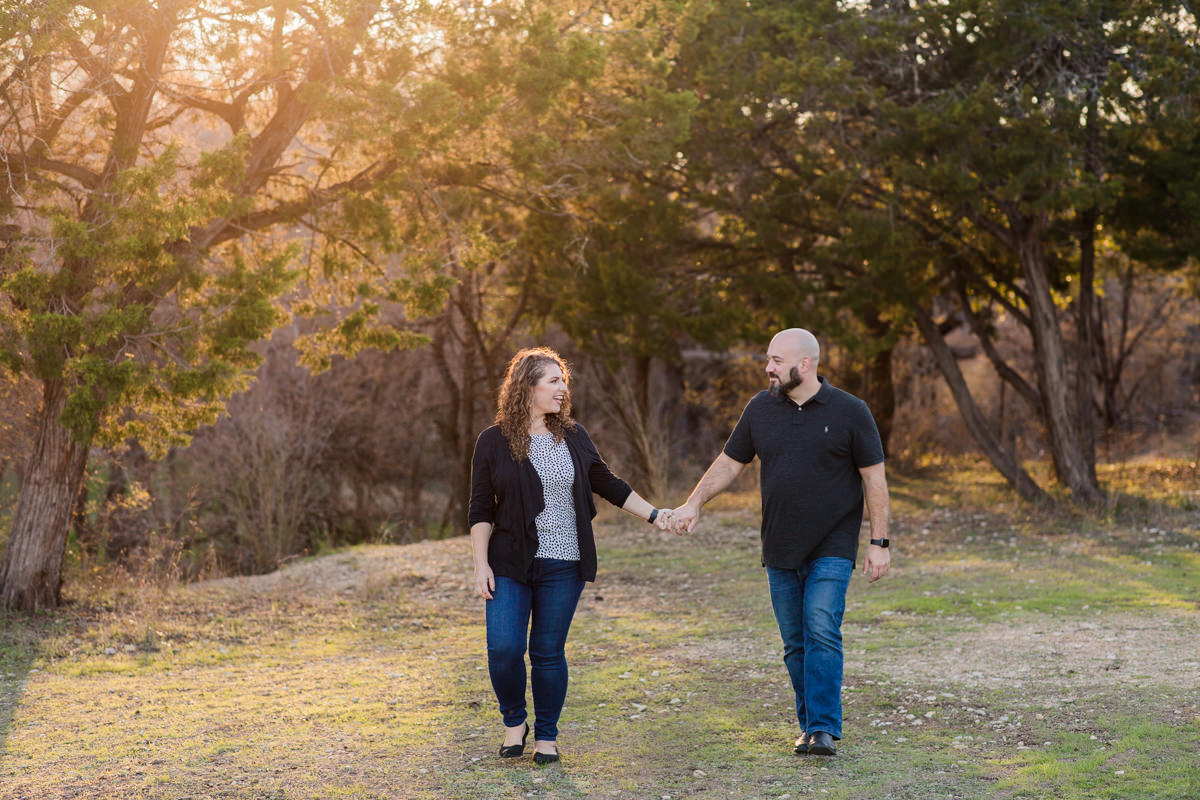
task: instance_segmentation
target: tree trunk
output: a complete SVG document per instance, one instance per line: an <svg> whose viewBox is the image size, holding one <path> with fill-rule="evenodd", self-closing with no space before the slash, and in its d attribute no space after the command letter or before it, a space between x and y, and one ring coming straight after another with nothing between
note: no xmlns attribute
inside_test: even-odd
<svg viewBox="0 0 1200 800"><path fill-rule="evenodd" d="M951 391L962 417L973 437L996 468L1023 498L1030 500L1045 500L1045 494L1028 473L1021 466L1015 457L993 434L973 398L951 350L927 311L922 308L916 308L916 319L919 330L933 354L938 367Z"/></svg>
<svg viewBox="0 0 1200 800"><path fill-rule="evenodd" d="M1068 358L1051 289L1045 257L1040 240L1041 226L1014 214L1010 216L1018 257L1027 286L1030 306L1030 327L1034 342L1039 388L1043 403L1043 415L1057 475L1067 486L1076 502L1094 503L1103 499L1095 474L1094 459L1089 459L1081 437L1078 409L1068 378Z"/></svg>
<svg viewBox="0 0 1200 800"><path fill-rule="evenodd" d="M26 612L59 605L63 563L72 506L81 486L91 441L79 441L59 422L67 400L67 388L59 381L49 381L45 383L37 438L28 462L8 543L0 570L0 604Z"/></svg>
<svg viewBox="0 0 1200 800"><path fill-rule="evenodd" d="M895 411L895 393L892 369L892 354L895 347L890 347L877 353L870 359L866 374L866 392L864 398L875 419L879 431L885 454L890 453L889 442L892 433Z"/></svg>
<svg viewBox="0 0 1200 800"><path fill-rule="evenodd" d="M1084 229L1081 239L1081 261L1079 295L1077 310L1076 383L1076 409L1082 454L1089 471L1089 481L1098 488L1099 484L1095 471L1095 403L1093 395L1096 373L1093 356L1097 332L1094 322L1095 304L1095 229L1098 213L1093 209L1084 214Z"/></svg>
<svg viewBox="0 0 1200 800"><path fill-rule="evenodd" d="M477 431L477 413L480 363L487 357L475 344L483 339L475 334L481 331L481 308L477 299L479 295L476 276L468 275L452 289L441 318L435 328L432 339L432 351L439 375L447 389L447 408L443 418L435 422L443 442L448 462L449 494L440 522L441 532L462 530L466 523L471 487L471 464Z"/></svg>
<svg viewBox="0 0 1200 800"><path fill-rule="evenodd" d="M895 390L893 378L892 361L894 345L889 345L886 349L880 350L869 359L863 374L863 398L874 416L884 449L885 455L889 453L889 442L892 431L895 412ZM881 319L877 312L873 308L865 322L873 338L877 341L884 340L891 331L891 324Z"/></svg>
<svg viewBox="0 0 1200 800"><path fill-rule="evenodd" d="M1090 482L1099 488L1095 472L1095 421L1093 388L1096 378L1093 356L1097 333L1095 322L1095 282L1096 228L1100 215L1099 208L1094 205L1084 211L1081 217L1079 298L1077 307L1076 398L1079 432L1084 458L1089 470ZM1098 183L1102 181L1096 93L1092 91L1089 98L1086 125L1085 161L1088 170Z"/></svg>

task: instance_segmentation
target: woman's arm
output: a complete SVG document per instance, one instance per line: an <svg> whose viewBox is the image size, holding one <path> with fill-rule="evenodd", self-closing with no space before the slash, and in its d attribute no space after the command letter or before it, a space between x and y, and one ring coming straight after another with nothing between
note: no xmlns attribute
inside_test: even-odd
<svg viewBox="0 0 1200 800"><path fill-rule="evenodd" d="M488 450L487 436L490 429L479 434L472 457L472 474L470 503L468 519L474 568L474 588L477 594L485 599L491 599L495 586L494 575L488 561L488 547L494 527L495 496L486 454ZM494 447L494 436L491 440Z"/></svg>
<svg viewBox="0 0 1200 800"><path fill-rule="evenodd" d="M492 593L495 588L494 575L488 561L488 547L493 528L493 524L489 522L478 522L470 527L470 535L474 568L474 588L476 593L484 599L492 599Z"/></svg>
<svg viewBox="0 0 1200 800"><path fill-rule="evenodd" d="M621 508L623 510L635 516L640 518L644 521L648 521L650 514L654 511L655 507L638 495L636 491L632 491L627 498Z"/></svg>
<svg viewBox="0 0 1200 800"><path fill-rule="evenodd" d="M599 453L586 430L581 424L577 424L574 439L586 471L591 491L619 508L626 509L626 505L633 490L627 482L613 474ZM646 509L646 516L650 513L651 508Z"/></svg>
<svg viewBox="0 0 1200 800"><path fill-rule="evenodd" d="M647 522L656 508L637 494L627 482L613 474L599 453L582 425L577 425L579 435L576 440L581 450L581 456L587 465L589 483L593 492L625 511ZM668 521L671 517L671 511L660 508L653 523L661 530L666 530Z"/></svg>
<svg viewBox="0 0 1200 800"><path fill-rule="evenodd" d="M631 491L621 509L647 522L656 507L639 496L635 491ZM652 524L661 530L668 530L674 510L659 508Z"/></svg>

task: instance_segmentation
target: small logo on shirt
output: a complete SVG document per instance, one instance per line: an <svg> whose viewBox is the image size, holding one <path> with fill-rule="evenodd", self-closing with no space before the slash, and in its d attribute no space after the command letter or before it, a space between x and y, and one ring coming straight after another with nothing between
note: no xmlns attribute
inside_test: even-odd
<svg viewBox="0 0 1200 800"><path fill-rule="evenodd" d="M829 427L827 426L824 427L824 432L827 433L829 432Z"/></svg>

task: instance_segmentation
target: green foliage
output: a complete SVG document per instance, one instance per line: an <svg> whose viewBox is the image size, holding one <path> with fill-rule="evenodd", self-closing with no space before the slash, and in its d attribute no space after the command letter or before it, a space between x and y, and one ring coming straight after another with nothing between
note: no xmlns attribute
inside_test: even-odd
<svg viewBox="0 0 1200 800"><path fill-rule="evenodd" d="M1123 168L1121 176L1125 189L1111 212L1111 223L1124 250L1135 259L1169 268L1178 268L1200 257L1200 178L1200 135L1179 125L1166 140L1155 137L1135 146Z"/></svg>
<svg viewBox="0 0 1200 800"><path fill-rule="evenodd" d="M239 217L253 208L253 199L231 190L246 178L246 159L250 149L251 137L247 129L236 132L226 147L203 152L199 156L190 181L191 194L196 213L201 218Z"/></svg>
<svg viewBox="0 0 1200 800"><path fill-rule="evenodd" d="M665 201L661 196L628 190L619 193L597 189L589 204L596 221L582 233L571 219L545 220L528 234L526 247L548 247L539 271L542 277L539 288L548 316L560 325L584 350L603 359L615 371L625 359L669 356L677 350L683 332L705 343L718 343L728 336L728 321L740 317L738 307L720 301L720 292L692 292L686 284L675 279L690 256L677 245L689 235L690 221L685 208Z"/></svg>
<svg viewBox="0 0 1200 800"><path fill-rule="evenodd" d="M261 339L275 329L287 316L276 306L276 299L295 284L299 273L290 266L299 248L293 246L265 256L251 269L242 253L236 250L231 255L229 268L216 276L211 293L204 300L211 314L204 326L212 354L235 365L245 367L257 366L259 359L247 346Z"/></svg>
<svg viewBox="0 0 1200 800"><path fill-rule="evenodd" d="M166 7L144 9L160 25L151 36L137 12L120 4L45 4L3 11L0 46L25 86L41 86L51 74L89 73L75 62L84 54L126 75L156 72L151 56L159 43L172 70L159 75L154 119L137 117L136 88L121 84L131 100L109 103L86 87L67 104L73 124L48 133L57 163L41 163L39 146L4 140L7 153L26 148L33 166L19 177L26 210L0 276L0 359L7 370L69 385L66 421L78 437L112 442L135 434L151 452L185 440L188 429L215 418L226 396L244 386L259 359L253 347L286 320L299 319L307 326L297 345L304 362L317 369L367 348L417 347L428 340L412 323L440 311L458 275L445 255L452 250L468 274L511 258L514 238L485 228L514 225L519 215L495 205L489 222L469 221L480 207L464 199L484 182L501 187L518 204L556 206L574 182L559 144L568 140L577 156L621 121L627 126L604 142L604 155L629 148L639 120L670 105L661 92L639 99L640 86L609 87L613 43L585 28L565 31L566 10L551 2L533 7L499 4L477 12L415 4L375 10L341 1L317 6L197 3L185 17ZM598 94L628 103L597 103L597 124L581 123L578 112ZM32 93L20 97L28 125L39 124ZM468 241L451 243L453 230L465 230ZM193 74L188 65L202 63L212 70ZM464 187L456 199L444 186Z"/></svg>
<svg viewBox="0 0 1200 800"><path fill-rule="evenodd" d="M1015 254L986 241L993 230L1040 219L1060 290L1078 261L1076 219L1089 208L1151 217L1158 206L1144 202L1150 194L1169 199L1170 214L1157 227L1183 233L1194 213L1188 134L1172 142L1158 131L1190 129L1200 70L1184 5L1170 2L1022 2L959 0L913 6L768 3L712 11L678 61L679 85L702 87L703 100L686 153L688 198L735 219L721 230L724 237L768 261L782 251L817 268L794 276L831 303L891 303L896 309L940 290L938 277L967 264L1005 286L1014 280ZM1130 178L1159 158L1147 181ZM1146 218L1131 226L1131 236L1153 227ZM1120 198L1136 183L1141 192L1125 201Z"/></svg>

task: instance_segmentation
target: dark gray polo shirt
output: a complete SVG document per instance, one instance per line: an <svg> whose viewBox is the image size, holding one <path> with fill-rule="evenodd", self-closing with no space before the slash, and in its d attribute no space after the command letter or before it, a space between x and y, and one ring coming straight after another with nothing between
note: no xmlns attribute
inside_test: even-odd
<svg viewBox="0 0 1200 800"><path fill-rule="evenodd" d="M785 396L777 398L764 390L749 401L724 448L724 454L741 463L749 463L756 455L761 462L762 529L762 564L771 567L797 569L818 558L836 556L855 561L863 512L863 486L859 469L881 463L885 458L877 426L864 401L834 387L821 377L819 391L801 406Z"/></svg>

